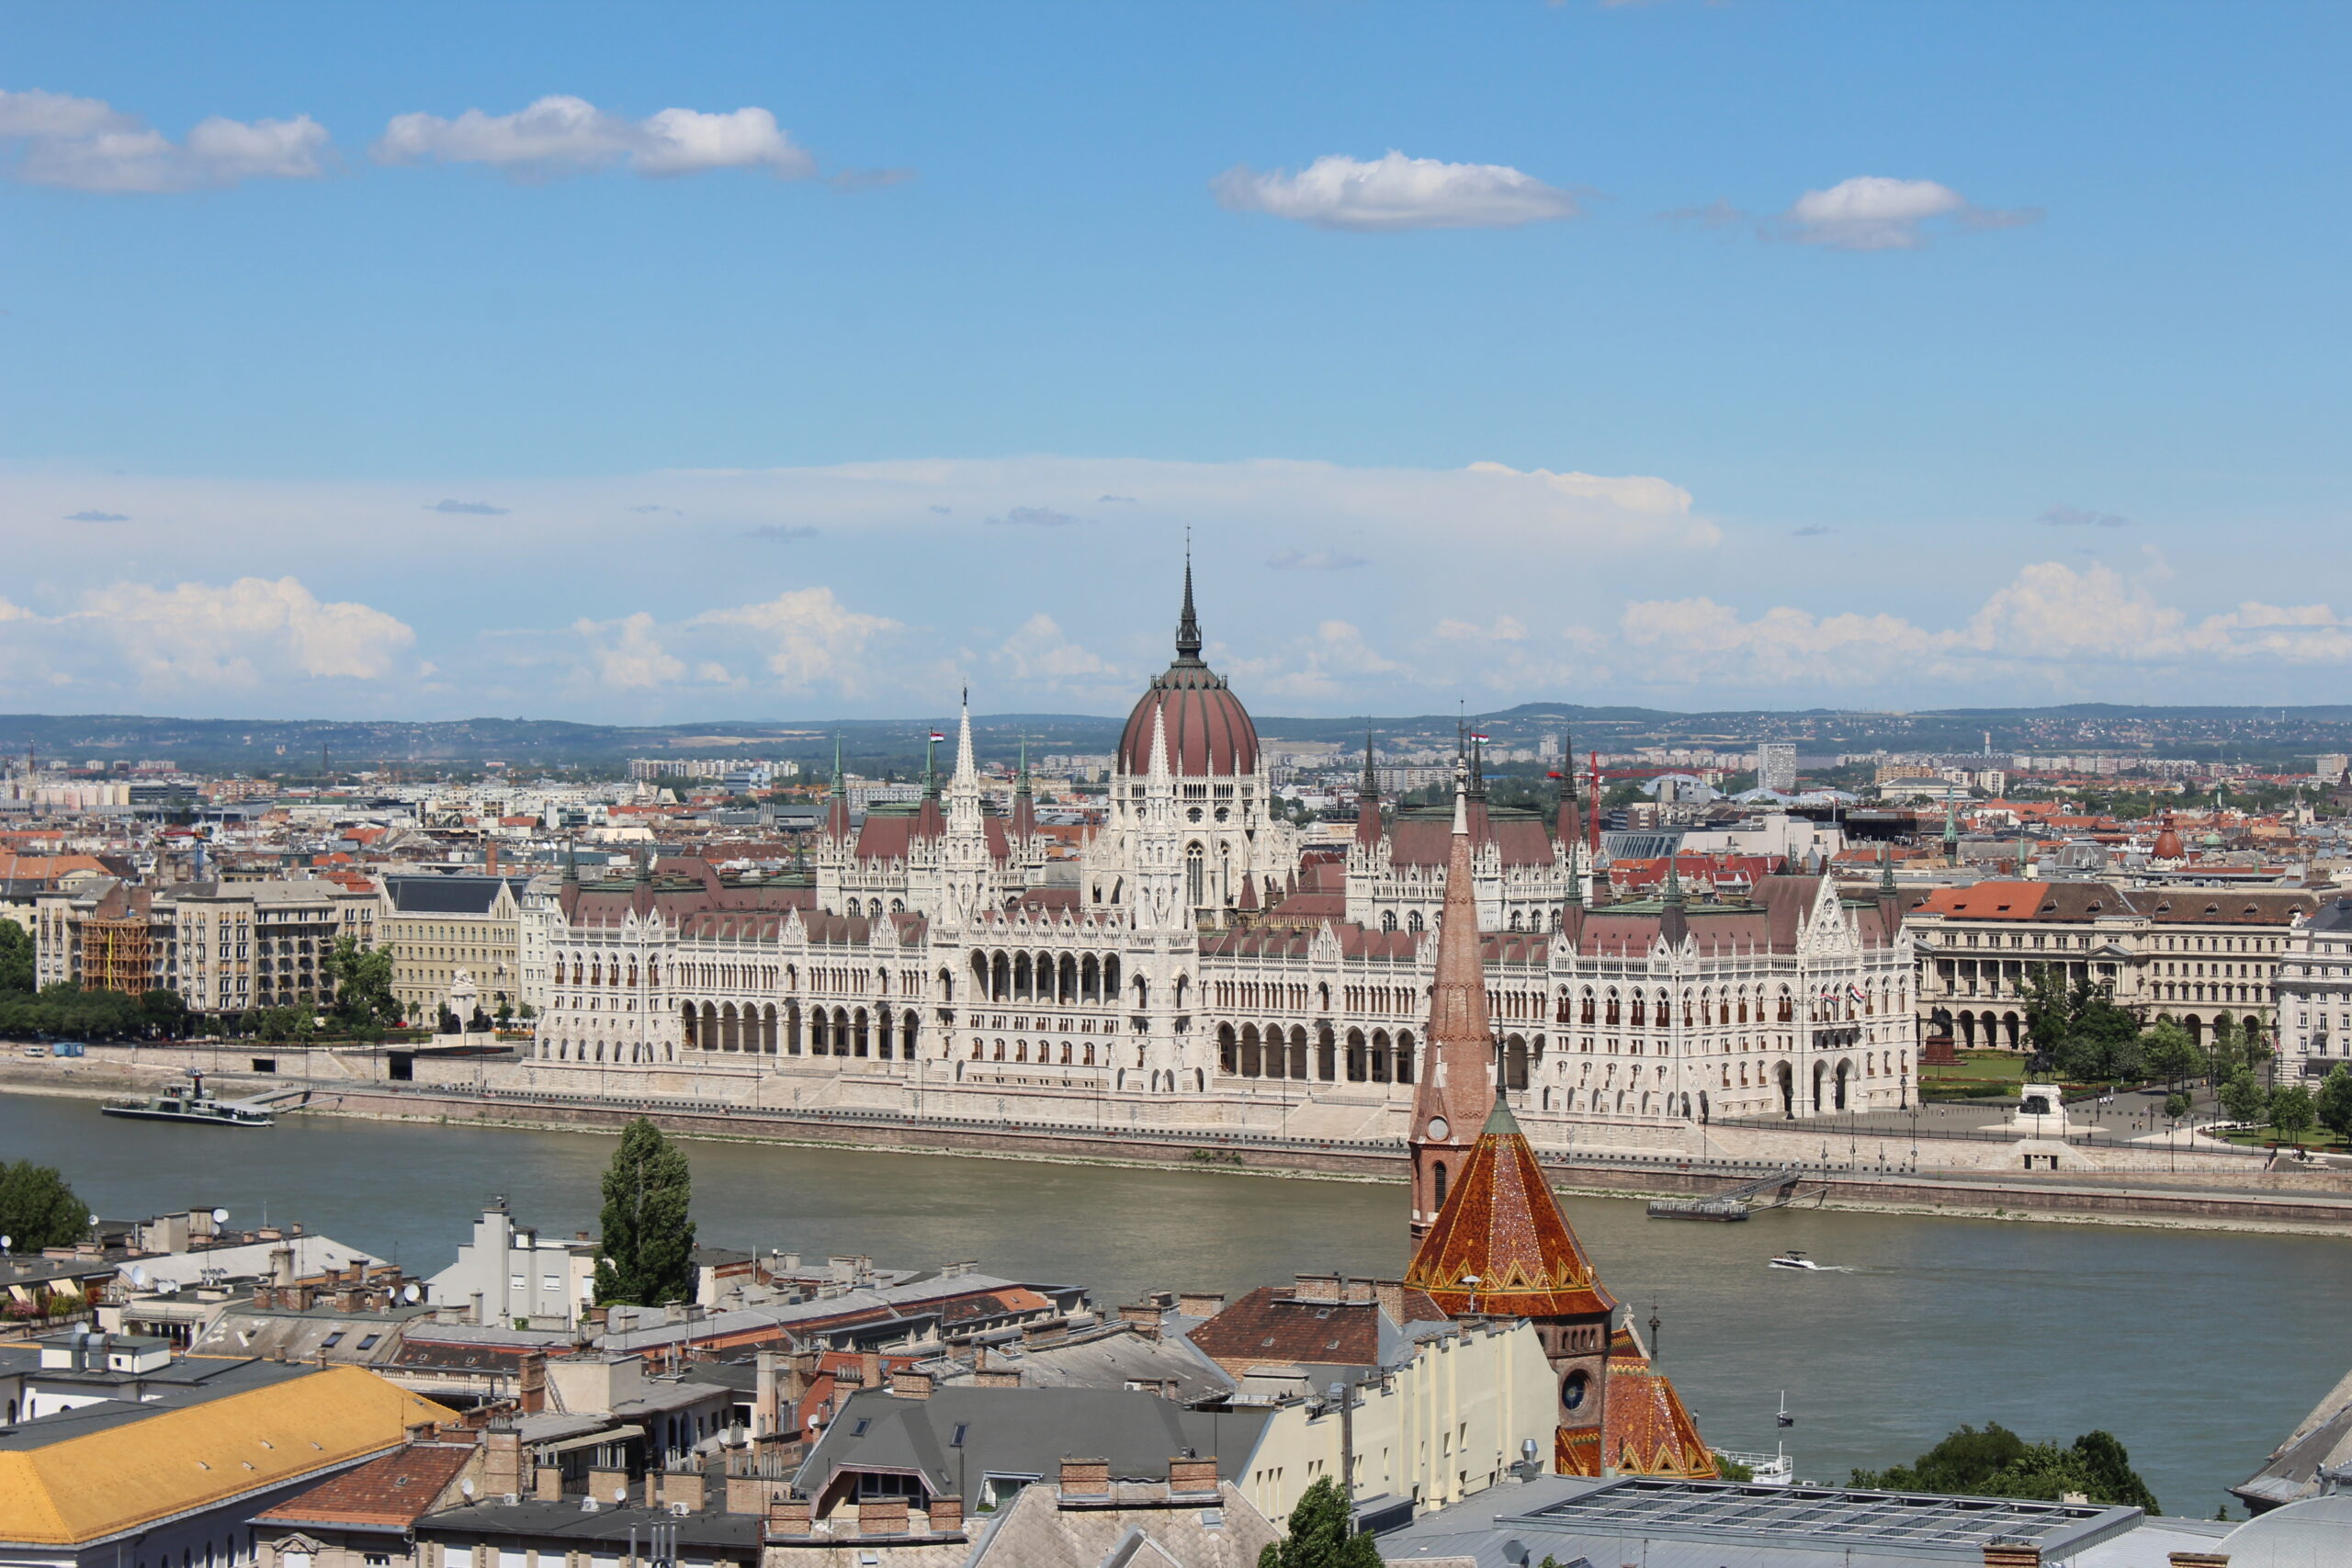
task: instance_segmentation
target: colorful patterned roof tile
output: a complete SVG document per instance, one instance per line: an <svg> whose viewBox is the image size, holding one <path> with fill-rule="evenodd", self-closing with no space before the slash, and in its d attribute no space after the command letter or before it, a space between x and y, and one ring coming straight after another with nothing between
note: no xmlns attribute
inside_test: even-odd
<svg viewBox="0 0 2352 1568"><path fill-rule="evenodd" d="M1406 1277L1407 1285L1425 1292L1449 1314L1521 1317L1557 1317L1605 1314L1616 1306L1568 1224L1508 1105L1498 1099L1439 1213L1419 1246Z"/></svg>

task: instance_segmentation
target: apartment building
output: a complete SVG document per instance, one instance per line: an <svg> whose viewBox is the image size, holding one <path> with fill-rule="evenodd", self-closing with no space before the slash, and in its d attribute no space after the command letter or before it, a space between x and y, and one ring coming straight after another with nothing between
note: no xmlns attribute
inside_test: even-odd
<svg viewBox="0 0 2352 1568"><path fill-rule="evenodd" d="M2321 1078L2339 1065L2352 1067L2352 895L2337 894L2291 931L2274 985L2278 1002L2278 1077L2282 1083L2297 1077Z"/></svg>
<svg viewBox="0 0 2352 1568"><path fill-rule="evenodd" d="M2028 987L2035 971L2047 964L2076 983L2111 986L2114 1000L2145 1018L2174 1016L2201 1043L2222 1014L2260 1021L2267 1033L2276 1019L2274 983L2299 920L2317 913L2321 897L2303 890L2219 888L2187 886L2128 888L2102 882L1990 880L1917 895L1906 916L1919 973L1915 993L1924 1036L1951 1038L1959 1046L2022 1046Z"/></svg>
<svg viewBox="0 0 2352 1568"><path fill-rule="evenodd" d="M322 878L299 876L244 883L187 883L153 890L114 879L86 882L36 897L34 916L37 980L41 986L62 981L136 995L153 990L175 990L192 1012L216 1013L286 1005L325 1005L334 996L324 960L343 935L371 946L377 938L378 895Z"/></svg>
<svg viewBox="0 0 2352 1568"><path fill-rule="evenodd" d="M393 991L409 1019L431 1021L462 970L472 981L483 1009L492 1013L522 1001L521 902L530 879L525 876L393 874L384 876L379 928L393 954Z"/></svg>

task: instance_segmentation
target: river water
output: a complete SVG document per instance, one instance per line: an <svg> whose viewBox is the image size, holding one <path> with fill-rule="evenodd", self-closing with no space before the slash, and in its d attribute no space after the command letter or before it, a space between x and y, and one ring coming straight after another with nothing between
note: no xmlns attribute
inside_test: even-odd
<svg viewBox="0 0 2352 1568"><path fill-rule="evenodd" d="M1637 1201L1570 1198L1563 1204L1611 1291L1643 1319L1659 1315L1661 1359L1713 1444L1770 1450L1781 1391L1799 1420L1784 1437L1804 1477L1842 1483L1849 1468L1907 1461L1960 1422L1998 1421L2032 1438L2112 1430L2169 1512L2211 1515L2226 1484L2249 1474L2352 1360L2352 1240L1796 1211L1731 1224L1648 1221ZM966 1258L998 1275L1085 1284L1102 1307L1155 1287L1239 1292L1309 1270L1396 1276L1407 1262L1403 1186L703 1142L688 1143L700 1239L740 1248L867 1253L882 1267L927 1267ZM447 1264L483 1202L503 1193L520 1220L552 1235L593 1228L611 1137L291 1116L267 1133L107 1121L90 1100L0 1095L0 1157L57 1165L94 1209L113 1218L220 1205L239 1226L295 1221L428 1275ZM1801 1274L1765 1268L1767 1257L1789 1246L1851 1271Z"/></svg>

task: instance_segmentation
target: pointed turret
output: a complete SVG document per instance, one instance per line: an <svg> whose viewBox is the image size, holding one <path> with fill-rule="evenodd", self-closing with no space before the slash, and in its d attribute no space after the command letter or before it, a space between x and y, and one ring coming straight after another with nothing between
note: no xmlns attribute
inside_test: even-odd
<svg viewBox="0 0 2352 1568"><path fill-rule="evenodd" d="M1009 833L1015 841L1024 843L1035 838L1037 831L1032 782L1026 761L1026 743L1024 736L1020 742L1020 761L1013 795Z"/></svg>
<svg viewBox="0 0 2352 1568"><path fill-rule="evenodd" d="M1555 1393L1554 1469L1556 1473L1591 1476L1634 1473L1706 1479L1716 1474L1714 1460L1669 1382L1653 1367L1630 1325L1616 1325L1617 1306L1561 1210L1509 1105L1496 1103L1442 1209L1417 1247L1404 1280L1457 1317L1520 1318L1532 1325L1548 1363Z"/></svg>
<svg viewBox="0 0 2352 1568"><path fill-rule="evenodd" d="M1564 729L1561 780L1555 820L1556 840L1564 854L1582 839L1583 826L1576 789L1574 759L1571 736Z"/></svg>
<svg viewBox="0 0 2352 1568"><path fill-rule="evenodd" d="M846 842L852 835L851 815L846 797L845 778L842 768L840 736L836 733L833 764L824 832L828 838L838 842Z"/></svg>
<svg viewBox="0 0 2352 1568"><path fill-rule="evenodd" d="M1380 840L1382 826L1379 788L1374 765L1372 733L1368 726L1365 736L1363 767L1359 795L1359 812L1354 841L1368 848Z"/></svg>
<svg viewBox="0 0 2352 1568"><path fill-rule="evenodd" d="M1566 1218L1508 1104L1498 1100L1487 1115L1440 1210L1416 1247L1405 1282L1428 1292L1449 1314L1542 1318L1581 1315L1605 1317L1618 1303L1607 1291Z"/></svg>
<svg viewBox="0 0 2352 1568"><path fill-rule="evenodd" d="M1408 1135L1413 1156L1412 1231L1420 1237L1444 1204L1450 1175L1458 1175L1494 1100L1494 1044L1487 1010L1482 948L1473 877L1467 762L1458 762L1453 830L1423 1064Z"/></svg>
<svg viewBox="0 0 2352 1568"><path fill-rule="evenodd" d="M1670 946L1679 947L1689 933L1686 896L1679 876L1678 857L1669 850L1665 883L1661 894L1660 934Z"/></svg>
<svg viewBox="0 0 2352 1568"><path fill-rule="evenodd" d="M968 687L961 694L956 758L951 784L959 788L967 784L977 791L978 781L969 714Z"/></svg>

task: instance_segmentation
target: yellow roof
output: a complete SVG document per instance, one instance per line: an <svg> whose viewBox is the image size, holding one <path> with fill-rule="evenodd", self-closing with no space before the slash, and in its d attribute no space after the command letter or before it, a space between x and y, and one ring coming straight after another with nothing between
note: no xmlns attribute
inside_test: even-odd
<svg viewBox="0 0 2352 1568"><path fill-rule="evenodd" d="M351 1463L399 1445L412 1423L456 1420L457 1412L409 1393L361 1367L346 1366L314 1372L64 1438L43 1447L0 1451L0 1541L62 1545L85 1543Z"/></svg>

